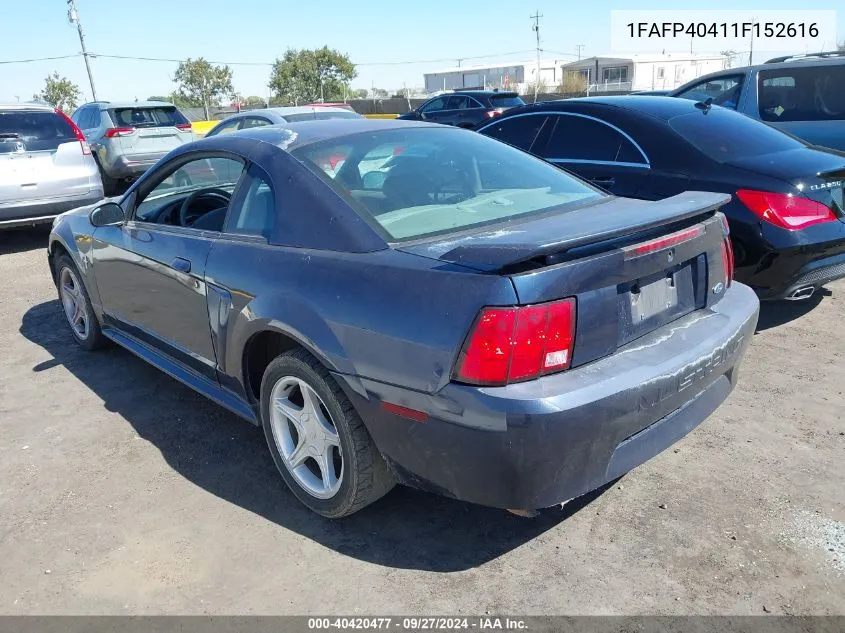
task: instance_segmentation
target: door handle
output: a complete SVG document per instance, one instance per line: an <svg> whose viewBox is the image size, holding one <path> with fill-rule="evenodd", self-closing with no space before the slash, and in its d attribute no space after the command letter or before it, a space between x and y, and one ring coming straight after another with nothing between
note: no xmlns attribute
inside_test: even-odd
<svg viewBox="0 0 845 633"><path fill-rule="evenodd" d="M175 257L172 261L170 265L175 270L179 272L186 273L190 273L191 269L191 262L185 258L179 257Z"/></svg>

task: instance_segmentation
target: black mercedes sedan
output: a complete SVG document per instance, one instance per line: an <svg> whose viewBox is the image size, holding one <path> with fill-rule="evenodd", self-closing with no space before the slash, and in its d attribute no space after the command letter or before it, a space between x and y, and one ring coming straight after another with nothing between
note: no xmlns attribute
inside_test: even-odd
<svg viewBox="0 0 845 633"><path fill-rule="evenodd" d="M120 198L62 214L51 229L48 258L71 336L86 350L113 341L263 429L274 461L291 491L312 510L327 517L345 517L379 498L398 482L468 501L530 514L600 487L662 451L701 423L727 397L737 380L737 367L755 330L759 303L751 289L734 281L721 194L689 192L654 203L613 197L526 153L465 129L415 122L360 120L314 121L250 129L182 145L145 174Z"/></svg>
<svg viewBox="0 0 845 633"><path fill-rule="evenodd" d="M732 199L723 209L730 222L737 279L753 287L762 299L806 299L828 282L845 276L845 205L842 200L845 177L845 154L809 146L804 142L736 112L710 104L663 97L638 95L563 100L512 109L477 131L530 152L616 195L656 201L689 189L727 193Z"/></svg>

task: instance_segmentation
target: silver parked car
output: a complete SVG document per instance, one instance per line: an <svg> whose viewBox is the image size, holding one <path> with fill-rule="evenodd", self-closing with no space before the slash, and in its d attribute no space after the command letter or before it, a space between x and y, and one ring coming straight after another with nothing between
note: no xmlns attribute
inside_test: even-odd
<svg viewBox="0 0 845 633"><path fill-rule="evenodd" d="M65 114L49 105L33 104L0 105L0 228L51 221L57 215L70 209L96 202L103 198L103 187L91 149L81 131Z"/></svg>
<svg viewBox="0 0 845 633"><path fill-rule="evenodd" d="M242 112L231 116L223 120L206 134L206 138L245 129L269 125L298 122L302 121L345 118L352 118L359 119L364 117L346 107L320 106L296 106L259 109Z"/></svg>
<svg viewBox="0 0 845 633"><path fill-rule="evenodd" d="M82 130L92 147L107 195L114 195L120 181L134 180L172 149L194 139L191 123L172 103L154 101L121 103L102 101L85 104L74 112L72 119Z"/></svg>

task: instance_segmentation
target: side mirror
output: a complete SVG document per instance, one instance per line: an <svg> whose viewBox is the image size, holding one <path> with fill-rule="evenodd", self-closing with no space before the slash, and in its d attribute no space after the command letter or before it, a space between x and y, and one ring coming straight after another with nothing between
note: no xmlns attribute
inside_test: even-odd
<svg viewBox="0 0 845 633"><path fill-rule="evenodd" d="M112 226L119 225L125 222L125 213L121 206L114 202L105 202L91 211L89 218L91 224L95 227Z"/></svg>

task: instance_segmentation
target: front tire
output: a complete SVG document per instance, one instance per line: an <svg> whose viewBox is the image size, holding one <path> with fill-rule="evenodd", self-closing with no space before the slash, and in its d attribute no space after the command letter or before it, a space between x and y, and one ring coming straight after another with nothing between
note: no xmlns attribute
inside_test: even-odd
<svg viewBox="0 0 845 633"><path fill-rule="evenodd" d="M55 277L58 292L63 311L73 336L77 343L84 349L92 351L104 346L106 341L92 307L91 303L76 266L67 254L62 254L56 259L55 270Z"/></svg>
<svg viewBox="0 0 845 633"><path fill-rule="evenodd" d="M328 518L338 518L350 515L380 498L396 484L393 478L361 419L346 396L326 369L302 348L284 353L271 362L265 371L261 387L261 409L262 425L274 462L289 488L301 502L314 512Z"/></svg>

